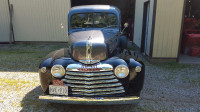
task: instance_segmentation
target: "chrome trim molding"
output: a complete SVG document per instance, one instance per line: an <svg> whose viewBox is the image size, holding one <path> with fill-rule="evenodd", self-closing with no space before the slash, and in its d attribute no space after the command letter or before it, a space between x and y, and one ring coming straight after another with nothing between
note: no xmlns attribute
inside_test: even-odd
<svg viewBox="0 0 200 112"><path fill-rule="evenodd" d="M61 59L67 60L71 60L73 58L61 57Z"/></svg>
<svg viewBox="0 0 200 112"><path fill-rule="evenodd" d="M86 64L94 64L100 62L100 60L96 60L90 59L92 60L79 60L79 62Z"/></svg>
<svg viewBox="0 0 200 112"><path fill-rule="evenodd" d="M123 104L138 104L140 100L140 97L135 96L123 97L105 97L99 98L91 97L93 98L83 97L74 97L58 96L46 95L42 95L44 96L39 96L39 99L43 101L58 103L70 104L74 104L89 105L114 105L118 104L116 105Z"/></svg>
<svg viewBox="0 0 200 112"><path fill-rule="evenodd" d="M113 72L104 72L90 73L76 72L66 72L66 75L75 76L80 76L89 77L98 76L102 76L113 75Z"/></svg>
<svg viewBox="0 0 200 112"><path fill-rule="evenodd" d="M106 71L112 71L113 70L113 66L108 64L103 64L99 63L94 65L90 65L76 64L69 64L66 68L67 71L71 71L75 72L76 71L80 71L80 69L84 69L82 70L87 69L99 69L97 71L93 70L94 71L83 71L86 72L99 72L103 71L101 72Z"/></svg>

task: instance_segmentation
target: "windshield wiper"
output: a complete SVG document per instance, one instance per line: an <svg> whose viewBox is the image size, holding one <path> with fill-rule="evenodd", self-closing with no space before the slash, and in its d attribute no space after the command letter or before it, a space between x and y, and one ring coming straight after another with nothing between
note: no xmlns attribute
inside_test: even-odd
<svg viewBox="0 0 200 112"><path fill-rule="evenodd" d="M86 32L86 28L80 27L75 27L71 28L74 29L85 30Z"/></svg>
<svg viewBox="0 0 200 112"><path fill-rule="evenodd" d="M80 27L74 27L71 29L84 29L86 28Z"/></svg>
<svg viewBox="0 0 200 112"><path fill-rule="evenodd" d="M119 25L111 25L107 26L102 28L106 28L117 27Z"/></svg>
<svg viewBox="0 0 200 112"><path fill-rule="evenodd" d="M104 27L100 30L103 30L107 28L113 28L114 27L115 28L119 26L117 25L111 25Z"/></svg>

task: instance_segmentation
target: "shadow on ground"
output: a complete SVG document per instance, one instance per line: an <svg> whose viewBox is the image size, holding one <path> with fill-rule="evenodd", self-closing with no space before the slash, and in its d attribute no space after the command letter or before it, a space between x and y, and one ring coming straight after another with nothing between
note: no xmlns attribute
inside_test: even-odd
<svg viewBox="0 0 200 112"><path fill-rule="evenodd" d="M43 111L54 112L54 111L61 112L106 112L130 112L134 111L134 109L135 105L107 105L101 106L83 105L70 105L66 104L52 103L40 101L38 98L41 94L42 96L42 90L40 86L38 86L28 93L25 96L21 102L21 106L24 108L20 111L22 112L31 111Z"/></svg>

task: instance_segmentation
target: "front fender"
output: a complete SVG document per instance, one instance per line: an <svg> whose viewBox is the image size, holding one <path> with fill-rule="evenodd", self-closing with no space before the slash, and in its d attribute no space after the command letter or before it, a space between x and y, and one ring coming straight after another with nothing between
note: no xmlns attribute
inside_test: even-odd
<svg viewBox="0 0 200 112"><path fill-rule="evenodd" d="M132 58L130 58L129 61L129 67L130 69L134 68L138 66L142 68L143 65L137 61L136 61Z"/></svg>
<svg viewBox="0 0 200 112"><path fill-rule="evenodd" d="M49 58L45 60L40 64L39 68L46 67L47 68L51 67L51 64L53 60L52 58Z"/></svg>
<svg viewBox="0 0 200 112"><path fill-rule="evenodd" d="M141 61L137 62L140 63L142 69L141 72L135 72L135 71L133 68L130 72L129 85L129 92L128 90L129 94L133 95L140 96L140 92L143 88L145 75L145 64Z"/></svg>

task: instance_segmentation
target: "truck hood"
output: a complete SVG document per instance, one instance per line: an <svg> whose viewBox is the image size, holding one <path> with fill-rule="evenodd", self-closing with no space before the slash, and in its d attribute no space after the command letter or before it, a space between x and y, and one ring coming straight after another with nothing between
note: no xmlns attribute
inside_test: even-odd
<svg viewBox="0 0 200 112"><path fill-rule="evenodd" d="M116 35L118 31L116 30L90 30L86 31L74 32L73 33L69 35L71 45L72 44L76 42L82 41L86 41L90 40L91 42L98 43L107 43L111 37L115 36Z"/></svg>
<svg viewBox="0 0 200 112"><path fill-rule="evenodd" d="M74 60L76 60L85 64L93 64L106 59L108 56L109 39L112 39L113 36L116 36L114 35L118 33L113 30L107 31L109 30L104 31L100 30L91 30L89 31L85 31L75 32L73 33L69 36L70 40L71 53Z"/></svg>

